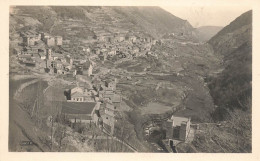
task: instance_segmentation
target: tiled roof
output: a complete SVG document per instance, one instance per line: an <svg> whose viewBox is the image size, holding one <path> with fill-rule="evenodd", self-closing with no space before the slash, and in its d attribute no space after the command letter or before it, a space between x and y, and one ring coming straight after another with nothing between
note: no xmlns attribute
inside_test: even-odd
<svg viewBox="0 0 260 161"><path fill-rule="evenodd" d="M62 113L73 114L91 114L96 104L95 102L63 102L62 105Z"/></svg>

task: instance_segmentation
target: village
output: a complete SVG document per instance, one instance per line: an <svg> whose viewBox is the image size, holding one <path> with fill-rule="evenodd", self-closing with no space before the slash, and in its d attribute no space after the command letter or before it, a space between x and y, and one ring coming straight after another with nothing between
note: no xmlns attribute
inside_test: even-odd
<svg viewBox="0 0 260 161"><path fill-rule="evenodd" d="M185 17L178 17L177 10L171 10L165 6L58 6L24 6L14 5L9 7L9 42L9 48L4 47L3 55L9 55L8 70L5 74L9 79L9 117L8 148L9 152L89 152L180 153L230 153L252 153L252 58L252 11L237 13L236 17L230 18L230 25L223 23L216 26L202 26L207 24L204 17L195 19L204 23L198 24ZM207 17L215 21L214 14Z"/></svg>
<svg viewBox="0 0 260 161"><path fill-rule="evenodd" d="M16 56L16 58L20 64L33 71L54 77L61 78L69 84L64 91L64 100L61 111L64 117L69 121L71 126L75 126L75 124L94 124L108 135L115 136L115 128L119 113L125 110L122 106L123 98L121 89L117 89L118 79L122 80L126 80L137 84L143 78L150 79L134 72L130 72L126 73L119 69L105 69L98 66L96 62L103 64L107 61L127 61L135 59L138 57L145 57L149 56L156 57L158 56L151 51L152 46L161 42L149 36L142 36L141 38L139 33L127 32L121 32L109 33L103 30L94 30L94 35L88 37L88 41L87 45L79 45L76 49L72 50L70 40L64 40L62 36L52 35L42 32L38 32L34 30L31 30L19 33L20 42L13 48L13 52ZM190 127L190 119L171 116L165 123L167 130L163 142L164 149L169 152L176 152L175 145L181 141L185 141L194 136L194 129ZM158 129L156 124L144 125L143 131L146 137L152 137L152 133ZM164 150L156 144L152 143L157 151ZM138 78L136 83L134 78ZM176 141L173 143L173 138Z"/></svg>

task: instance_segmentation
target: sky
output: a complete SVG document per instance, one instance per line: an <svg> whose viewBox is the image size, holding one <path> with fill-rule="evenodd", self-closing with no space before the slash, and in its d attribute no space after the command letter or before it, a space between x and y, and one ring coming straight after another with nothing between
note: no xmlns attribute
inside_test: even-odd
<svg viewBox="0 0 260 161"><path fill-rule="evenodd" d="M249 6L189 6L161 6L161 8L162 8L176 16L185 20L188 20L192 26L196 28L202 26L221 26L223 27L227 25L231 22L236 18L245 12L251 9Z"/></svg>

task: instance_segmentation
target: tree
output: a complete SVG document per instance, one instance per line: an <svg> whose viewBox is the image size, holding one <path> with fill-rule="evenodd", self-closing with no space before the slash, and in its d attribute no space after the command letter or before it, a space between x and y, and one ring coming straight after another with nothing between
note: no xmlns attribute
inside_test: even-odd
<svg viewBox="0 0 260 161"><path fill-rule="evenodd" d="M67 133L66 135L67 130L66 126L62 125L63 124L58 123L58 126L55 131L54 136L57 140L58 144L58 150L59 152L62 151L62 147L65 145L67 144L65 142L64 144L64 140L67 136Z"/></svg>
<svg viewBox="0 0 260 161"><path fill-rule="evenodd" d="M53 142L54 136L53 136L55 132L63 135L64 131L64 129L63 128L59 128L60 124L62 124L63 123L61 117L62 104L63 92L61 89L61 84L59 83L57 83L52 86L51 91L52 96L51 99L52 99L51 102L50 112L51 120L50 119L51 123L51 144L50 149L52 152L53 148ZM54 120L57 123L58 127L55 131L54 127ZM64 139L65 135L64 137L60 137L60 142Z"/></svg>
<svg viewBox="0 0 260 161"><path fill-rule="evenodd" d="M44 101L43 86L43 85L41 78L38 82L37 89L36 103L35 112L33 109L32 113L32 117L34 115L36 119L36 124L41 127L42 125L42 118L43 120L42 113L42 109L44 105ZM34 112L36 113L33 113Z"/></svg>

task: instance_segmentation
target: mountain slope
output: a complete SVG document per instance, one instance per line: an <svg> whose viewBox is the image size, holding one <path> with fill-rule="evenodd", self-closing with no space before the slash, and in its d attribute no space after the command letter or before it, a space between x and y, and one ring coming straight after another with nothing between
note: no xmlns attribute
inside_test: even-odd
<svg viewBox="0 0 260 161"><path fill-rule="evenodd" d="M213 47L215 54L223 56L223 62L224 70L216 77L211 80L209 86L213 98L215 103L218 107L213 115L215 119L224 120L228 110L233 109L240 109L247 110L252 108L247 106L251 100L252 86L251 82L252 80L252 11L248 11L236 19L227 26L209 41L209 42Z"/></svg>
<svg viewBox="0 0 260 161"><path fill-rule="evenodd" d="M210 83L209 87L211 90L211 94L214 99L215 104L221 107L219 108L226 109L240 108L245 110L249 107L244 106L251 97L252 87L251 88L252 74L252 48L251 41L242 45L229 56L229 58L226 58L226 66L224 70ZM222 116L217 116L218 118L221 117L222 119Z"/></svg>
<svg viewBox="0 0 260 161"><path fill-rule="evenodd" d="M195 31L197 33L198 37L199 40L203 42L205 42L212 38L215 35L224 27L218 26L200 26L202 27L198 27Z"/></svg>
<svg viewBox="0 0 260 161"><path fill-rule="evenodd" d="M181 19L158 7L115 7L99 6L101 7L93 6L46 6L42 7L36 6L31 7L21 6L16 7L19 11L17 15L25 16L40 22L42 22L36 26L40 29L47 32L59 25L63 25L62 21L72 20L76 20L80 22L88 28L94 24L98 27L103 28L114 28L127 31L131 30L135 31L139 31L143 33L148 34L156 38L160 37L166 33L182 33L186 35L191 35L191 33L194 29L189 23L188 21ZM12 18L16 18L17 21L22 17L17 16ZM25 26L27 24L22 24Z"/></svg>
<svg viewBox="0 0 260 161"><path fill-rule="evenodd" d="M136 24L140 25L141 27L150 33L154 33L156 35L162 35L166 33L171 33L173 32L190 34L193 29L189 22L185 20L183 20L158 7L115 7L114 9L118 12L125 15Z"/></svg>
<svg viewBox="0 0 260 161"><path fill-rule="evenodd" d="M216 107L211 117L218 123L205 126L200 126L200 130L196 132L194 139L190 144L178 144L177 147L178 152L195 152L238 153L252 153L252 111L251 107L252 103L251 99L252 89L251 80L252 82L252 14L252 10L243 14L221 30L218 34L213 37L209 42L213 47L215 55L222 57L223 61L222 65L224 69L218 75L211 77L208 81L208 86Z"/></svg>
<svg viewBox="0 0 260 161"><path fill-rule="evenodd" d="M251 41L252 37L252 11L248 11L237 18L233 21L227 26L225 27L213 37L208 41L212 46L215 51L216 54L219 55L224 56L230 53L246 42L247 42Z"/></svg>

